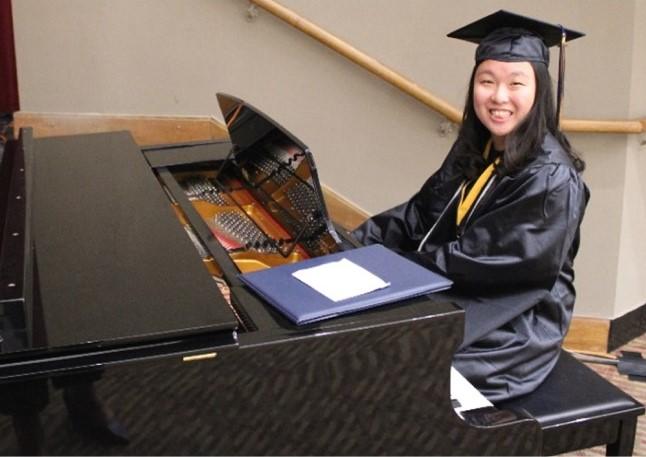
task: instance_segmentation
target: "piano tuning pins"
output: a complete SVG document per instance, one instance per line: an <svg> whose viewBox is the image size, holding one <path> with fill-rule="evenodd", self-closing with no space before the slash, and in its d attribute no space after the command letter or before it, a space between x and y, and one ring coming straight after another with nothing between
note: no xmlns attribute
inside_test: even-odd
<svg viewBox="0 0 646 457"><path fill-rule="evenodd" d="M244 214L236 210L219 212L214 216L213 221L216 228L224 237L234 239L242 245L248 250L253 250L259 252L276 252L275 246L263 232Z"/></svg>
<svg viewBox="0 0 646 457"><path fill-rule="evenodd" d="M254 157L252 162L254 167L261 173L266 176L271 178L272 182L279 186L287 183L292 177L292 172L287 169L275 160L272 160L266 157Z"/></svg>
<svg viewBox="0 0 646 457"><path fill-rule="evenodd" d="M223 206L227 204L221 192L209 179L202 177L187 180L184 184L184 189L186 194L189 199L197 199L206 201L219 206Z"/></svg>
<svg viewBox="0 0 646 457"><path fill-rule="evenodd" d="M311 187L302 182L297 182L294 186L290 187L286 192L287 197L294 209L300 213L303 216L307 218L313 213L319 211L319 204L318 199Z"/></svg>

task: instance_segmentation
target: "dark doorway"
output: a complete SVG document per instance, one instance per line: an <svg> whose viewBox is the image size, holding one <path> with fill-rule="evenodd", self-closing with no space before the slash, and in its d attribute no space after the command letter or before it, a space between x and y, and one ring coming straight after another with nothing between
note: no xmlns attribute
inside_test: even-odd
<svg viewBox="0 0 646 457"><path fill-rule="evenodd" d="M11 0L0 0L0 114L12 113L19 110L18 84L17 78L15 52L13 26Z"/></svg>

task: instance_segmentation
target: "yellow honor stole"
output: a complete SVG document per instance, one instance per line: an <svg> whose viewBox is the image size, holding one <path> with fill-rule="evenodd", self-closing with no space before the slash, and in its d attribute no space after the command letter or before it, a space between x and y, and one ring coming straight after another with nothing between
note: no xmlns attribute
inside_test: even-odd
<svg viewBox="0 0 646 457"><path fill-rule="evenodd" d="M480 175L467 193L466 189L467 187L467 182L462 183L460 191L460 198L457 211L456 224L458 226L460 225L464 218L472 208L483 189L492 176L496 165L501 160L498 158L488 165ZM491 147L492 141L489 140L483 153L484 160L488 159Z"/></svg>

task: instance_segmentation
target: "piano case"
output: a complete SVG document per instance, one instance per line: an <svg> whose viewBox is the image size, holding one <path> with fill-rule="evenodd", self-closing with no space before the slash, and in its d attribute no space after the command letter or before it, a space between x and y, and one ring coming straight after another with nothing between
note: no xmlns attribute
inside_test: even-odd
<svg viewBox="0 0 646 457"><path fill-rule="evenodd" d="M2 210L0 332L0 454L26 452L22 437L49 455L118 455L403 454L539 454L542 430L534 419L511 415L504 422L474 427L455 415L449 394L451 357L462 339L463 312L454 305L425 296L309 325L295 326L243 286L237 273L351 248L354 244L327 217L312 155L302 143L253 107L230 96L219 96L232 140L138 148L127 132L33 139L29 129L2 156L0 206ZM89 430L70 409L69 396L81 384L127 432L128 440L113 440L101 430ZM239 228L217 214L228 212L252 217Z"/></svg>

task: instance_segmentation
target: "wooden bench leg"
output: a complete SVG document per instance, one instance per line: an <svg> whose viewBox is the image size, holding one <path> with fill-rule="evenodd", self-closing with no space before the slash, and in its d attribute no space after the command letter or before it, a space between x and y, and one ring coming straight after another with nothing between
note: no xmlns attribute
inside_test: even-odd
<svg viewBox="0 0 646 457"><path fill-rule="evenodd" d="M609 443L606 447L606 455L611 456L629 456L633 454L633 452L637 422L637 417L630 419L626 419L621 421L617 439L614 443Z"/></svg>

